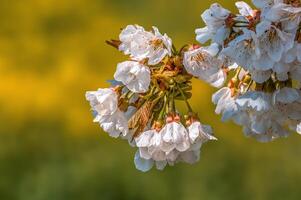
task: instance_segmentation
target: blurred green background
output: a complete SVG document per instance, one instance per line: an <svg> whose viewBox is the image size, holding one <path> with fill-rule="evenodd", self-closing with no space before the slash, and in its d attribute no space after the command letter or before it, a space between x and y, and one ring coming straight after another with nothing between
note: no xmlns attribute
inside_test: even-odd
<svg viewBox="0 0 301 200"><path fill-rule="evenodd" d="M291 137L266 144L261 144L251 139L245 139L240 128L230 123L223 124L214 113L214 107L211 102L211 95L215 89L199 81L195 81L194 86L193 106L200 114L202 121L213 126L219 141L206 144L203 149L201 161L193 166L182 164L167 168L162 172L154 170L145 174L136 170L133 163L135 149L130 147L126 142L113 139L101 131L97 124L93 124L89 106L84 97L85 91L108 86L106 80L111 79L117 63L125 59L120 53L103 43L106 39L117 38L121 28L134 23L149 27L156 25L173 39L176 46L194 42L194 29L203 26L199 16L203 10L216 1L196 0L77 0L0 0L0 156L0 200L39 200L142 199L151 200L155 199L190 200L203 199L208 200L233 199L280 199L301 199L301 137L294 133ZM221 4L234 11L234 0L219 0Z"/></svg>

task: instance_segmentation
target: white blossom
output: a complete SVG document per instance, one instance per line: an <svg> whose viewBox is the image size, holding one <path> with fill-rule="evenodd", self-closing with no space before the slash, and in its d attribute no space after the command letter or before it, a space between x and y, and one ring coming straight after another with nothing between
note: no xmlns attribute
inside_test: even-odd
<svg viewBox="0 0 301 200"><path fill-rule="evenodd" d="M282 27L283 25L284 30L292 30L296 29L299 25L301 21L301 7L294 7L291 5L283 3L280 3L273 5L266 14L266 19L267 19L273 22L282 22Z"/></svg>
<svg viewBox="0 0 301 200"><path fill-rule="evenodd" d="M261 70L250 70L249 72L251 75L253 80L256 82L261 84L265 82L270 79L270 78L272 74L272 70L265 70L267 71Z"/></svg>
<svg viewBox="0 0 301 200"><path fill-rule="evenodd" d="M240 2L236 2L235 4L238 9L240 14L243 16L247 17L250 16L254 16L254 12L252 8L246 3L242 1L238 1Z"/></svg>
<svg viewBox="0 0 301 200"><path fill-rule="evenodd" d="M158 151L160 151L161 152L160 148L161 144L161 137L158 132L154 130L150 130L145 132L144 132L139 136L136 139L135 137L136 144L139 149L140 156L145 159L151 159L153 154L156 154L153 152ZM150 150L151 145L153 148L153 150ZM163 157L163 161L165 158L166 157ZM160 136L160 137L156 137L156 136Z"/></svg>
<svg viewBox="0 0 301 200"><path fill-rule="evenodd" d="M296 101L300 98L300 92L299 92L295 89L287 87L282 88L274 92L273 97L273 101L274 103L279 102L284 104L288 104L292 103Z"/></svg>
<svg viewBox="0 0 301 200"><path fill-rule="evenodd" d="M215 105L216 105L216 109L215 110L216 114L222 114L222 120L224 121L228 120L232 118L233 119L237 117L235 116L239 116L240 111L235 101L235 97L232 94L231 88L225 87L221 89L212 96L212 100Z"/></svg>
<svg viewBox="0 0 301 200"><path fill-rule="evenodd" d="M148 43L151 37L152 39L152 34L144 30L144 28L140 26L136 25L129 25L124 29L123 29L119 36L119 41L120 39L121 43L119 46L119 50L124 52L124 54L129 55L139 60L144 59L146 56L145 49L144 45Z"/></svg>
<svg viewBox="0 0 301 200"><path fill-rule="evenodd" d="M119 110L117 110L114 114L110 115L107 115L100 117L98 122L105 132L109 133L110 136L116 138L120 136L124 137L125 138L128 136L129 132L128 127L127 120L124 114L124 113Z"/></svg>
<svg viewBox="0 0 301 200"><path fill-rule="evenodd" d="M196 29L196 40L203 44L207 42L209 40L213 40L211 41L222 45L224 40L228 37L230 33L230 29L226 26L226 20L229 16L231 12L221 7L219 4L216 3L211 5L210 9L207 9L201 16L206 25L206 27L198 29Z"/></svg>
<svg viewBox="0 0 301 200"><path fill-rule="evenodd" d="M98 114L102 116L105 115L110 115L114 113L117 110L118 106L118 101L116 92L112 89L100 89L97 91L86 92L86 99L89 101L93 111L94 109Z"/></svg>
<svg viewBox="0 0 301 200"><path fill-rule="evenodd" d="M189 136L187 131L185 127L181 124L176 122L171 122L173 123L167 123L164 128L160 131L160 133L162 136L163 142L161 148L163 150L166 152L170 152L174 150L179 150L177 151L183 152L190 148Z"/></svg>
<svg viewBox="0 0 301 200"><path fill-rule="evenodd" d="M243 33L243 34L237 37L233 40L223 49L222 48L221 54L224 55L229 58L240 66L244 67L244 69L249 70L254 70L257 68L256 61L260 59L261 58L261 54L259 46L259 41L257 37L255 32L245 29L244 28ZM274 64L269 64L268 67L270 67ZM261 61L265 63L268 61Z"/></svg>
<svg viewBox="0 0 301 200"><path fill-rule="evenodd" d="M292 66L290 70L290 75L293 80L299 81L300 84L301 82L301 63L296 63L296 65Z"/></svg>
<svg viewBox="0 0 301 200"><path fill-rule="evenodd" d="M294 44L294 35L291 33L281 30L268 21L261 21L256 27L256 34L259 40L260 49L262 54L261 57L268 55L269 58L274 62L273 64L280 61L284 53L293 48ZM260 66L258 67L262 68L265 66ZM259 63L264 65L266 63ZM269 70L266 68L262 70Z"/></svg>
<svg viewBox="0 0 301 200"><path fill-rule="evenodd" d="M297 42L295 42L293 48L292 48L283 55L282 62L286 63L287 64L295 62L297 62L301 63L301 43ZM293 64L297 64L299 63L295 63Z"/></svg>
<svg viewBox="0 0 301 200"><path fill-rule="evenodd" d="M258 112L267 111L271 109L272 105L272 96L269 94L264 92L250 91L240 96L236 99L236 104L243 110L250 110L248 109L254 110Z"/></svg>
<svg viewBox="0 0 301 200"><path fill-rule="evenodd" d="M89 101L93 111L95 112L95 117L94 122L98 122L105 132L109 133L110 136L116 138L120 136L124 138L128 137L129 133L127 122L127 118L126 118L124 113L119 110L118 105L118 100L116 92L112 89L99 89L98 91L92 92L87 92L86 95L86 99Z"/></svg>
<svg viewBox="0 0 301 200"><path fill-rule="evenodd" d="M226 79L226 75L222 68L223 66L223 62L221 59L217 58L218 50L219 52L218 45L216 44L212 44L211 46L207 47L202 47L189 51L185 52L184 56L184 60L183 63L188 73L189 73L196 77L209 83L213 86L215 87L219 87L223 85Z"/></svg>
<svg viewBox="0 0 301 200"><path fill-rule="evenodd" d="M148 67L138 62L132 61L126 61L118 64L117 69L114 75L115 80L122 82L127 88L133 92L138 93L144 93L148 91L150 83L151 75L150 71Z"/></svg>
<svg viewBox="0 0 301 200"><path fill-rule="evenodd" d="M172 41L167 35L167 34L162 35L156 27L153 27L154 32L155 36L150 42L151 43L149 47L148 62L149 65L155 65L159 63L163 60L166 55L171 56L172 52Z"/></svg>
<svg viewBox="0 0 301 200"><path fill-rule="evenodd" d="M187 128L188 130L190 142L192 145L191 149L195 150L199 150L202 144L203 144L210 140L216 140L218 139L213 136L213 132L210 126L204 125L202 125L199 121L195 121L197 122L194 122Z"/></svg>
<svg viewBox="0 0 301 200"><path fill-rule="evenodd" d="M135 25L129 25L121 32L120 37L121 45L119 46L119 50L124 52L126 55L130 55L132 59L136 60L141 61L148 58L148 65L155 65L161 62L166 55L171 56L172 50L172 42L170 38L166 34L162 35L156 27L153 27L153 32L145 31L142 27Z"/></svg>

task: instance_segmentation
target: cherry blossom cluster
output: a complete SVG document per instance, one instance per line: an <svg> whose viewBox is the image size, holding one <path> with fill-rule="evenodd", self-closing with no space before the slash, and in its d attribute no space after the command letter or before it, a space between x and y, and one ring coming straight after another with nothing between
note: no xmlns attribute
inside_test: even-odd
<svg viewBox="0 0 301 200"><path fill-rule="evenodd" d="M178 50L166 34L162 35L155 26L150 32L137 25L129 25L121 31L119 39L106 42L128 56L128 60L118 64L111 87L86 93L86 98L90 103L96 122L112 137L125 139L134 147L138 148L134 160L136 168L144 172L148 171L155 166L158 170L162 170L168 165L172 166L179 162L194 164L199 160L201 146L208 141L217 139L213 136L211 127L201 123L197 114L192 109L189 100L192 96L192 78L200 79L219 89L211 98L216 107L216 114L222 114L222 121L231 120L242 126L246 136L254 138L261 142L268 142L281 137L287 137L292 130L301 133L301 0L253 0L254 8L241 1L236 3L239 13L235 14L215 3L200 16L207 26L196 30L196 39L201 45L185 45ZM183 113L179 112L177 101L183 101L188 109Z"/></svg>
<svg viewBox="0 0 301 200"><path fill-rule="evenodd" d="M239 14L234 14L220 5L215 3L200 16L207 26L196 30L196 39L202 44L210 42L209 47L202 47L185 53L184 63L188 72L197 77L208 82L213 86L220 87L227 81L227 85L214 94L212 99L216 107L216 113L222 115L222 120L231 120L242 126L246 136L253 137L262 142L267 142L280 137L287 137L291 131L296 131L301 134L301 93L300 89L301 75L301 0L253 0L254 9L244 2L236 2Z"/></svg>
<svg viewBox="0 0 301 200"><path fill-rule="evenodd" d="M145 172L149 170L154 166L159 170L163 170L166 165L173 165L179 162L184 162L192 164L198 162L200 155L200 149L203 144L210 140L216 140L212 133L211 127L201 123L198 116L192 109L188 101L191 97L191 80L195 72L200 73L199 78L205 79L210 82L215 86L220 86L222 81L220 81L221 77L225 78L225 72L221 69L222 63L213 58L218 52L218 46L214 45L207 48L201 48L194 45L185 45L178 51L172 43L172 41L166 34L162 35L156 27L153 27L152 31L146 31L144 28L137 25L129 25L120 32L119 40L113 40L106 42L128 56L128 60L118 64L117 69L114 75L114 80L111 88L101 89L86 93L86 98L90 103L93 112L95 116L94 122L98 123L104 131L114 138L121 138L129 141L132 146L138 148L134 161L137 169ZM178 101L186 102L187 112L181 113L178 111L176 103ZM200 55L207 58L203 61L199 60ZM207 70L210 65L206 66L207 62L214 66ZM200 63L205 65L199 68Z"/></svg>

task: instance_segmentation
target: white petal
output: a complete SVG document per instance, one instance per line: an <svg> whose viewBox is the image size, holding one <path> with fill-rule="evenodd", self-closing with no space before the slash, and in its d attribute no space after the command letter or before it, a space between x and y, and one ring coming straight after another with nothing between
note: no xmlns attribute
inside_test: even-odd
<svg viewBox="0 0 301 200"><path fill-rule="evenodd" d="M188 151L181 153L181 159L185 162L190 164L194 164L199 161L200 157L200 152L199 150L197 151Z"/></svg>
<svg viewBox="0 0 301 200"><path fill-rule="evenodd" d="M154 130L150 130L148 131L147 131L141 134L139 137L135 138L137 146L138 147L148 147L150 144L151 139L155 133L155 131Z"/></svg>
<svg viewBox="0 0 301 200"><path fill-rule="evenodd" d="M261 8L261 9L266 7L267 6L268 6L271 1L269 0L252 0L252 2L257 8Z"/></svg>
<svg viewBox="0 0 301 200"><path fill-rule="evenodd" d="M231 92L229 88L227 87L225 87L221 89L214 94L213 94L212 98L212 102L215 104L219 104L218 103L223 96L228 95L229 92Z"/></svg>
<svg viewBox="0 0 301 200"><path fill-rule="evenodd" d="M160 134L161 132L163 139L162 150L166 152L170 152L175 149L182 152L182 151L186 151L190 146L188 135L188 133L184 126L176 122L171 122L173 123L169 123L161 130Z"/></svg>
<svg viewBox="0 0 301 200"><path fill-rule="evenodd" d="M284 87L286 88L283 88L275 92L274 95L275 102L287 103L291 103L298 100L300 98L300 94L299 93L296 89L290 88Z"/></svg>
<svg viewBox="0 0 301 200"><path fill-rule="evenodd" d="M256 70L266 71L272 69L275 63L269 56L265 55L261 55L261 57L257 60L254 62L254 66Z"/></svg>
<svg viewBox="0 0 301 200"><path fill-rule="evenodd" d="M301 123L297 125L296 131L300 134L301 134Z"/></svg>
<svg viewBox="0 0 301 200"><path fill-rule="evenodd" d="M276 76L279 81L287 81L289 78L289 76L287 72L283 72L285 73L277 73Z"/></svg>
<svg viewBox="0 0 301 200"><path fill-rule="evenodd" d="M229 36L231 32L231 30L225 26L223 26L218 29L217 30L213 39L214 42L219 44L222 45L223 45L226 38L229 37Z"/></svg>
<svg viewBox="0 0 301 200"><path fill-rule="evenodd" d="M152 155L149 153L147 148L139 148L139 151L140 157L147 160L152 159Z"/></svg>
<svg viewBox="0 0 301 200"><path fill-rule="evenodd" d="M156 167L157 169L162 171L163 169L164 171L165 166L166 168L167 162L168 161L156 161Z"/></svg>
<svg viewBox="0 0 301 200"><path fill-rule="evenodd" d="M271 96L263 92L248 92L240 96L236 99L236 102L241 108L246 109L253 109L257 111L266 111L270 109L271 107Z"/></svg>
<svg viewBox="0 0 301 200"><path fill-rule="evenodd" d="M216 43L212 43L211 45L206 48L206 50L210 55L214 57L215 55L216 57L219 52L219 45Z"/></svg>
<svg viewBox="0 0 301 200"><path fill-rule="evenodd" d="M120 136L127 137L127 136L129 133L128 125L126 117L125 117L123 112L122 112L118 109L114 114L105 116L102 117L99 122L101 127L103 128L105 132L109 133L111 137L115 137L115 138Z"/></svg>
<svg viewBox="0 0 301 200"><path fill-rule="evenodd" d="M167 50L162 48L163 49L160 49L156 51L153 52L150 56L148 62L149 65L156 65L161 62L168 53Z"/></svg>
<svg viewBox="0 0 301 200"><path fill-rule="evenodd" d="M242 1L238 2L235 3L235 4L238 9L240 14L244 16L251 16L253 15L253 11L251 7L246 3Z"/></svg>
<svg viewBox="0 0 301 200"><path fill-rule="evenodd" d="M97 91L91 92L87 92L86 95L86 99L89 101L92 108L94 110L100 115L102 116L105 115L110 115L114 113L117 109L118 106L117 101L117 94L111 89L100 89Z"/></svg>
<svg viewBox="0 0 301 200"><path fill-rule="evenodd" d="M301 62L301 44L297 44L297 49L296 47L298 61Z"/></svg>
<svg viewBox="0 0 301 200"><path fill-rule="evenodd" d="M195 34L196 32L197 37L196 35L196 40L202 44L206 43L207 41L211 39L212 35L212 34L208 29L208 27L203 27L205 28L196 29Z"/></svg>
<svg viewBox="0 0 301 200"><path fill-rule="evenodd" d="M147 172L148 171L153 167L154 163L155 162L151 159L148 160L141 158L139 152L136 152L134 160L135 165L137 169L143 172Z"/></svg>
<svg viewBox="0 0 301 200"><path fill-rule="evenodd" d="M258 24L256 26L256 35L259 37L266 33L269 29L270 31L271 26L271 22L269 21L263 20L265 21L262 21Z"/></svg>
<svg viewBox="0 0 301 200"><path fill-rule="evenodd" d="M250 71L253 80L258 83L263 83L269 79L272 73L269 69L268 71Z"/></svg>
<svg viewBox="0 0 301 200"><path fill-rule="evenodd" d="M150 71L148 67L134 61L125 61L127 62L120 63L118 64L117 69L114 75L115 80L122 82L123 84L127 86L130 91L137 93L144 93L148 91L150 83Z"/></svg>

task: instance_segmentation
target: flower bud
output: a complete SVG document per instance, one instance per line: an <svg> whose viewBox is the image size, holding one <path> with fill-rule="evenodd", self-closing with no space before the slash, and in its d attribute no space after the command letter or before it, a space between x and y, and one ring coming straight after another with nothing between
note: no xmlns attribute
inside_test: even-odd
<svg viewBox="0 0 301 200"><path fill-rule="evenodd" d="M166 119L166 123L170 123L173 122L173 117L172 116L168 116Z"/></svg>
<svg viewBox="0 0 301 200"><path fill-rule="evenodd" d="M176 116L175 114L174 121L176 122L180 122L181 120L180 116L177 114Z"/></svg>

